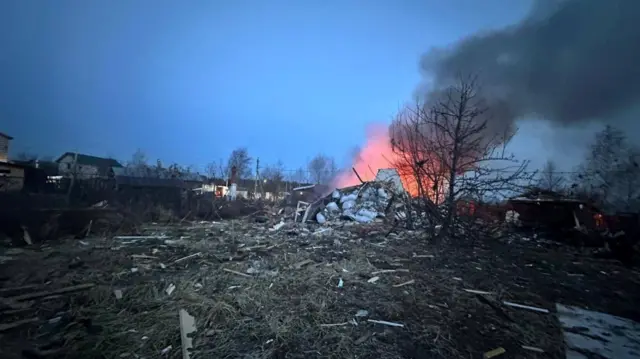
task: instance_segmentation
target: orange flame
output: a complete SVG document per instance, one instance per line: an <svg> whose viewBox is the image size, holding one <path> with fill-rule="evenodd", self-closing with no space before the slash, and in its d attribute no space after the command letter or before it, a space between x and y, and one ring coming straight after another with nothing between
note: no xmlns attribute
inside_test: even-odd
<svg viewBox="0 0 640 359"><path fill-rule="evenodd" d="M367 127L367 138L366 142L355 159L352 166L358 173L363 181L370 181L374 180L377 174L378 170L383 169L396 168L400 176L403 186L408 193L413 196L418 196L419 192L415 179L410 172L399 168L395 165L402 162L402 158L393 151L389 134L389 130L386 125L374 124ZM341 188L360 184L360 181L351 168L349 168L338 175L334 182L335 188Z"/></svg>

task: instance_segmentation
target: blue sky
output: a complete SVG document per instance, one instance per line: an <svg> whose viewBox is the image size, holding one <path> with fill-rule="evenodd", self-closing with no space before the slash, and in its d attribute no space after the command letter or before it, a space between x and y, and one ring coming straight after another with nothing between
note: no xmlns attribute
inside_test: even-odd
<svg viewBox="0 0 640 359"><path fill-rule="evenodd" d="M0 2L0 130L15 137L12 152L24 151L53 156L72 150L127 160L138 147L144 150L149 158L204 168L208 162L226 158L235 147L247 146L251 155L266 164L282 160L288 169L298 168L319 151L345 162L354 147L363 143L367 123L388 122L397 109L410 98L422 79L418 69L419 56L431 48L449 45L465 36L518 22L530 8L531 0L396 0L324 0L267 0L205 1L122 0L104 1L70 0L7 0ZM517 138L512 149L519 155L546 161L541 124L533 124Z"/></svg>

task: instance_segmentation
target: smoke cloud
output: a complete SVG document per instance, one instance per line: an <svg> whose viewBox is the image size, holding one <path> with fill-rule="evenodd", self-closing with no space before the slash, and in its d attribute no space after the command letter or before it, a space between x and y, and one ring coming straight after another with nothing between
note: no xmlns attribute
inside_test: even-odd
<svg viewBox="0 0 640 359"><path fill-rule="evenodd" d="M518 24L501 30L472 36L462 40L451 48L432 50L421 59L421 68L431 80L431 87L435 91L449 85L463 74L477 74L481 89L481 96L500 109L492 115L494 124L512 125L519 118L538 118L562 125L576 125L594 121L618 124L639 119L627 113L637 110L640 102L640 1L628 0L548 0L536 2L527 18Z"/></svg>

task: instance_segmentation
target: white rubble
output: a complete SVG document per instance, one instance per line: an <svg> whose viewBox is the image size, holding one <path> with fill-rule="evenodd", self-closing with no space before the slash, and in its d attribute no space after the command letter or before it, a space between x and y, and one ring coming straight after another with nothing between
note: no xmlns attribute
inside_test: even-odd
<svg viewBox="0 0 640 359"><path fill-rule="evenodd" d="M361 223L368 223L372 222L379 217L383 217L389 203L390 195L383 187L375 183L365 183L363 185L342 190L333 190L331 197L332 201L327 204L316 216L318 223L323 224L329 221L346 218Z"/></svg>

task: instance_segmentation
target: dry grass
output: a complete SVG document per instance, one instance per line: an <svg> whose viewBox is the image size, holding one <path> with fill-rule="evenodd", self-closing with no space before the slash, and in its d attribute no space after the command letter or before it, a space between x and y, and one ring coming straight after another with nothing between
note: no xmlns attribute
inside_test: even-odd
<svg viewBox="0 0 640 359"><path fill-rule="evenodd" d="M349 226L317 236L300 228L286 228L272 233L263 225L238 220L218 224L205 223L179 227L152 227L147 232L169 236L174 241L150 240L123 244L122 240L88 240L86 245L75 241L14 255L15 260L5 263L5 270L15 274L4 280L3 288L32 284L45 288L61 287L82 282L96 283L92 290L36 301L25 311L11 315L2 312L4 322L35 315L41 318L40 323L8 332L0 340L3 359L28 348L63 348L58 357L73 358L181 358L178 310L183 308L196 318L198 329L195 339L194 358L343 358L349 357L408 358L470 358L500 346L505 348L510 358L563 357L563 345L559 327L553 315L508 308L501 304L502 299L552 309L557 297L553 283L565 284L558 274L546 283L543 270L553 271L550 266L537 268L544 260L558 264L568 258L556 258L539 251L494 243L494 248L483 245L466 248L444 244L434 247L416 233L404 233L384 238L385 228ZM548 353L543 355L523 350L522 345L541 347ZM403 328L371 323L368 319L401 323ZM464 289L486 290L490 295L469 294ZM176 263L177 259L198 252L202 255ZM113 289L122 289L123 299L115 299ZM176 288L169 296L164 290L172 283ZM156 258L132 258L133 254L152 256ZM574 297L566 304L584 304ZM55 324L47 323L48 318L62 318ZM355 316L361 309L369 313L365 316ZM374 276L380 277L374 284L367 281ZM170 346L171 350L161 356L162 350Z"/></svg>

